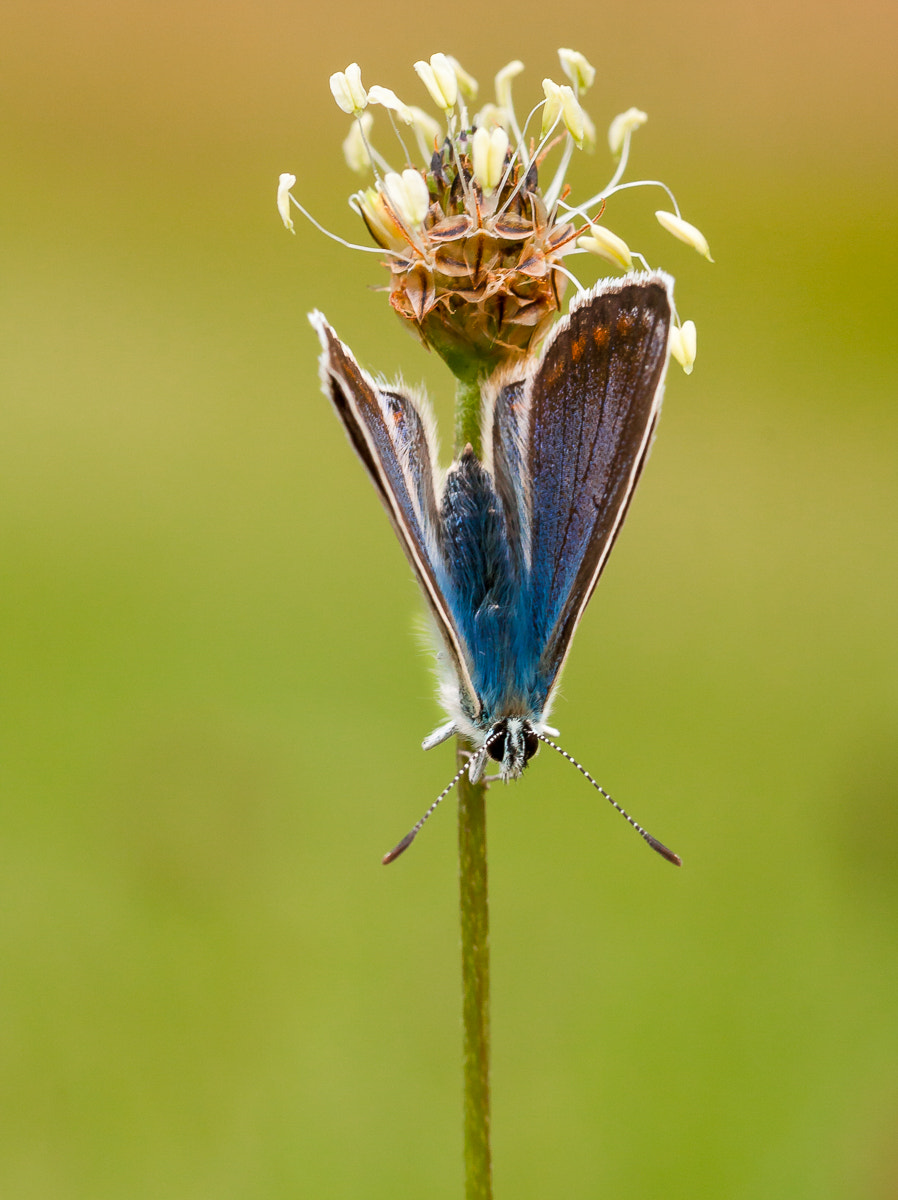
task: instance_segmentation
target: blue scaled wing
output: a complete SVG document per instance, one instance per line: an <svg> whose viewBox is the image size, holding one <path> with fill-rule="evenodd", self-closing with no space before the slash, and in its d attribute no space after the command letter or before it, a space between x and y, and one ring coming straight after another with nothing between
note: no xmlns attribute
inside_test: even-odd
<svg viewBox="0 0 898 1200"><path fill-rule="evenodd" d="M661 404L672 310L669 280L659 272L602 282L573 305L569 316L556 326L525 389L526 424L523 431L524 479L529 481L529 519L530 597L535 643L542 649L536 668L536 702L547 700L565 659L574 632L606 562L644 464Z"/></svg>
<svg viewBox="0 0 898 1200"><path fill-rule="evenodd" d="M468 670L469 655L453 618L445 594L445 569L440 547L440 517L437 496L434 440L430 425L414 401L397 389L381 388L359 367L351 352L338 338L321 313L315 312L309 316L322 342L321 369L322 384L344 426L351 443L366 467L426 598L445 645L469 711L476 715L481 707Z"/></svg>

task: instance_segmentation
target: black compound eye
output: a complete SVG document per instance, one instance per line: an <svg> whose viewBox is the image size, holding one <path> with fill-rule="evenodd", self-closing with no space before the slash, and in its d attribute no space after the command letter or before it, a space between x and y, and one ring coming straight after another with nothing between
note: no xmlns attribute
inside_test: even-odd
<svg viewBox="0 0 898 1200"><path fill-rule="evenodd" d="M524 738L524 761L527 762L534 756L539 748L539 740L535 733L529 729L525 729L523 736Z"/></svg>
<svg viewBox="0 0 898 1200"><path fill-rule="evenodd" d="M498 762L502 762L505 755L508 733L504 731L488 743L488 754L491 759Z"/></svg>

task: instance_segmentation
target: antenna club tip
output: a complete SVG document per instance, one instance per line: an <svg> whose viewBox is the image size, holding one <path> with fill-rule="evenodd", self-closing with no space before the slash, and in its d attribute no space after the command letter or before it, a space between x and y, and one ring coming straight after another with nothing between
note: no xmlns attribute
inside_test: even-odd
<svg viewBox="0 0 898 1200"><path fill-rule="evenodd" d="M682 861L679 856L650 834L644 834L645 839L652 849L653 849L669 862L676 866L682 866Z"/></svg>
<svg viewBox="0 0 898 1200"><path fill-rule="evenodd" d="M382 861L382 865L388 865L397 859L409 846L416 836L417 830L415 830L402 839L396 846L383 857Z"/></svg>

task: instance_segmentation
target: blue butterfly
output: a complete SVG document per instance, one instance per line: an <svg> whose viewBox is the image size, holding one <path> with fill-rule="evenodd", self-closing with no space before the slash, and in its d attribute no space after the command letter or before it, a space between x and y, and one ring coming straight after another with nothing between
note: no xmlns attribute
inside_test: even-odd
<svg viewBox="0 0 898 1200"><path fill-rule="evenodd" d="M672 280L655 271L605 281L580 296L548 335L542 352L514 370L502 369L482 387L482 458L468 445L442 478L437 464L435 426L427 402L377 382L365 373L319 312L310 317L322 341L321 383L381 498L426 599L442 643L440 698L450 719L422 742L427 750L459 733L474 750L464 769L476 782L489 758L497 762L502 780L518 777L543 741L562 753L598 788L594 779L550 738L558 734L546 722L572 638L610 553L647 457L661 405L672 314ZM626 814L599 788L650 844L672 862L681 861ZM391 861L406 848L452 783L411 832L383 861Z"/></svg>

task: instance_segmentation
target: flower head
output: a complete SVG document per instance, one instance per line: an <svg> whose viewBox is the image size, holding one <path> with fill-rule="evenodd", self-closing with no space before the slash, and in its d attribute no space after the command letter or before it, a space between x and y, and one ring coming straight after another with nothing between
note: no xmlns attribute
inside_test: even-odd
<svg viewBox="0 0 898 1200"><path fill-rule="evenodd" d="M633 107L615 118L609 129L609 145L617 166L605 187L579 205L569 202L565 175L574 150L595 146L595 128L580 99L594 81L596 71L581 53L563 48L558 55L569 84L545 79L535 127L519 124L512 98L512 82L525 68L517 59L503 67L495 77L495 100L469 115L467 106L477 95L477 84L453 57L439 53L413 66L443 121L405 103L388 87L362 87L360 67L355 63L331 77L331 89L339 106L355 119L343 147L347 160L355 170L373 170L373 183L350 199L390 272L389 300L396 313L465 380L475 380L533 352L558 314L569 279L578 285L564 261L573 255L591 254L623 271L647 260L601 222L608 201L618 192L637 185L623 182L632 135L646 120L646 114ZM413 135L423 162L413 165L402 140L399 170L371 142L373 105L384 109ZM684 221L668 188L652 181L644 185L664 188L676 211L656 213L664 228L709 257L707 243L695 227ZM671 351L688 372L694 359L694 325L688 321L672 338ZM282 176L277 205L286 224L290 221L292 176Z"/></svg>

